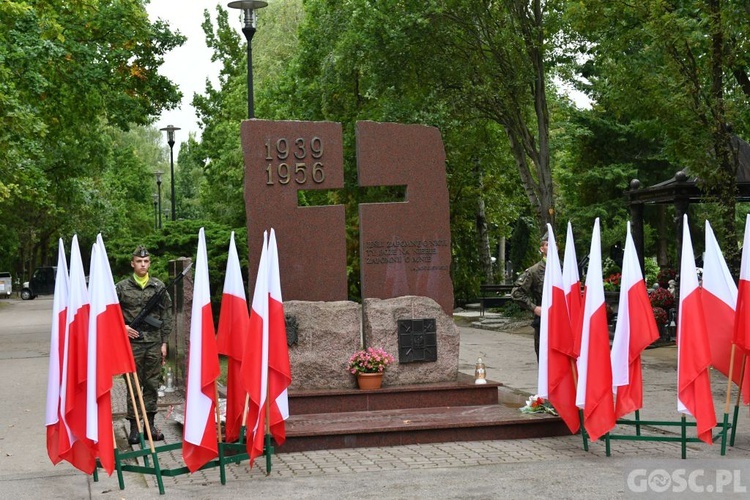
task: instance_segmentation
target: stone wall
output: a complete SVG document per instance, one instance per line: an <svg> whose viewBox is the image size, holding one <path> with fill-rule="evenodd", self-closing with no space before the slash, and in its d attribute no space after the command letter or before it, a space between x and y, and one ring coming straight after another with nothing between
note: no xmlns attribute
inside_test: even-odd
<svg viewBox="0 0 750 500"><path fill-rule="evenodd" d="M347 370L347 363L350 355L360 348L361 339L361 305L350 301L320 302L297 301L284 301L285 315L293 317L297 323L297 342L288 348L292 373L291 390L338 389L356 387L356 380Z"/></svg>
<svg viewBox="0 0 750 500"><path fill-rule="evenodd" d="M406 296L390 299L365 299L363 304L365 312L364 319L364 341L366 346L381 347L395 355L397 362L386 371L383 381L383 385L406 385L453 381L457 380L458 372L460 335L452 317L448 316L437 302L427 297ZM398 337L397 321L405 319L425 319L434 318L437 324L437 360L433 362L420 362L398 363Z"/></svg>
<svg viewBox="0 0 750 500"><path fill-rule="evenodd" d="M458 373L459 347L459 333L451 317L445 314L438 302L426 297L407 296L390 299L365 299L364 304L364 316L360 304L345 301L333 302L285 301L285 315L294 317L297 323L297 341L289 350L292 373L291 390L344 389L357 387L355 377L346 370L349 356L361 347L362 332L365 347L381 347L395 356L397 362L386 371L383 383L391 386L456 381ZM418 319L433 318L437 324L437 362L398 363L398 336L397 321L403 319Z"/></svg>

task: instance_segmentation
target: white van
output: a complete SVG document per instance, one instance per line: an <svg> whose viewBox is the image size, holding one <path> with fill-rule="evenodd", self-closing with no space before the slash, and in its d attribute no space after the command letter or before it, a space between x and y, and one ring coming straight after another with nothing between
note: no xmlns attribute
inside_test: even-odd
<svg viewBox="0 0 750 500"><path fill-rule="evenodd" d="M0 297L4 297L7 298L11 296L12 292L12 280L11 273L7 272L0 272Z"/></svg>

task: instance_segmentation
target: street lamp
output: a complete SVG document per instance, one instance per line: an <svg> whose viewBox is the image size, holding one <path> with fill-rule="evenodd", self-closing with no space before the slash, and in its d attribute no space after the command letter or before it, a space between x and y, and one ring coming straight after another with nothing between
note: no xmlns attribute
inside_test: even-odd
<svg viewBox="0 0 750 500"><path fill-rule="evenodd" d="M158 197L158 228L160 229L162 228L161 209L161 186L162 182L161 177L164 173L160 171L156 171L155 173L157 185Z"/></svg>
<svg viewBox="0 0 750 500"><path fill-rule="evenodd" d="M248 119L254 118L253 78L252 59L252 39L256 31L256 10L266 7L268 3L264 1L256 0L241 0L229 2L228 7L236 9L240 9L244 11L244 24L242 31L247 41L247 73Z"/></svg>
<svg viewBox="0 0 750 500"><path fill-rule="evenodd" d="M155 193L152 194L153 200L154 214L154 218L155 230L158 229L158 195Z"/></svg>
<svg viewBox="0 0 750 500"><path fill-rule="evenodd" d="M159 130L166 131L168 142L170 149L170 163L171 185L171 199L172 221L176 221L176 204L175 193L174 174L174 170L173 147L175 143L174 135L175 131L180 130L180 128L169 125Z"/></svg>

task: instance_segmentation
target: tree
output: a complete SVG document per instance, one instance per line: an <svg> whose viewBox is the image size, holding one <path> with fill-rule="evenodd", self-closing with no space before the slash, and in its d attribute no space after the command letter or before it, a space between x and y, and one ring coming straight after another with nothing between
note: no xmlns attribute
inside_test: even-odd
<svg viewBox="0 0 750 500"><path fill-rule="evenodd" d="M648 1L634 4L593 1L585 4L572 4L568 12L571 24L587 41L582 49L585 55L582 74L589 79L591 92L598 105L619 117L627 116L649 126L652 137L659 137L665 159L699 177L710 196L722 209L721 222L714 225L723 229L724 248L730 267L737 269L739 261L735 223L735 197L734 182L738 159L731 146L731 134L748 132L747 40L750 33L747 3L733 0L695 0L675 3Z"/></svg>
<svg viewBox="0 0 750 500"><path fill-rule="evenodd" d="M447 63L460 63L460 79L448 88L454 96L480 116L499 123L507 133L511 153L539 227L543 228L547 222L554 222L555 206L550 158L549 128L550 124L547 97L549 66L552 62L551 36L557 35L555 2L515 0L500 2L484 0L439 2L435 20L449 20L445 41Z"/></svg>
<svg viewBox="0 0 750 500"><path fill-rule="evenodd" d="M0 88L0 107L3 123L0 145L7 153L0 160L0 211L9 246L0 246L0 263L16 263L17 272L25 267L27 272L40 262L55 258L50 249L57 237L88 228L84 214L96 186L94 178L105 169L110 150L108 126L127 131L132 125L146 125L156 115L179 102L180 95L176 87L158 72L164 53L181 44L184 38L171 32L164 22L150 23L141 0L106 0L74 3L55 0L26 2L7 1L0 5L0 70L3 84ZM18 253L19 242L23 242L20 259Z"/></svg>

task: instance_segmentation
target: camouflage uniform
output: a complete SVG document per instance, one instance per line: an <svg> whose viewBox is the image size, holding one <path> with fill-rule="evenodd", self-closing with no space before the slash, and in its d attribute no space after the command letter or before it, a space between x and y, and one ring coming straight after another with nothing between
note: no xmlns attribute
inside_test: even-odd
<svg viewBox="0 0 750 500"><path fill-rule="evenodd" d="M526 270L517 280L511 292L511 297L522 307L532 312L532 314L536 306L541 306L544 280L546 264L546 260L543 259ZM540 323L540 316L534 315L532 326L534 329L534 347L538 361L539 355Z"/></svg>
<svg viewBox="0 0 750 500"><path fill-rule="evenodd" d="M161 322L161 327L157 328L144 322L139 330L142 338L138 339L130 339L131 346L147 413L155 413L157 409L158 390L161 380L161 368L162 364L161 347L162 343L167 343L172 329L172 301L168 292L163 295L159 305L151 312L150 317ZM150 277L144 289L131 276L116 284L116 289L126 324L130 324L133 318L140 312L151 297L161 289L165 287L164 283L156 278ZM135 419L135 415L130 397L127 397L127 419Z"/></svg>

